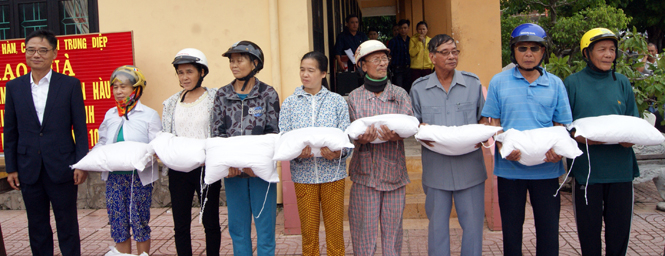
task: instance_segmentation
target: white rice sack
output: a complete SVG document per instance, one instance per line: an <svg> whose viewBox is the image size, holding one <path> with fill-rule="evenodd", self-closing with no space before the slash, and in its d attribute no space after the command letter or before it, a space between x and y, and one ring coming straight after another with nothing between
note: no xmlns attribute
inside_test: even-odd
<svg viewBox="0 0 665 256"><path fill-rule="evenodd" d="M379 115L361 118L353 121L345 131L353 140L357 140L360 135L364 134L366 130L370 125L374 125L374 128L379 129L381 125L386 125L391 130L397 133L400 137L405 138L415 135L418 131L419 121L415 117L403 114L385 114L383 115ZM376 144L383 143L384 141L378 138L370 143Z"/></svg>
<svg viewBox="0 0 665 256"><path fill-rule="evenodd" d="M431 147L422 142L421 143L423 146L437 153L445 155L454 156L463 155L479 149L475 147L478 143L486 141L503 128L501 127L478 124L468 124L470 125L454 126L428 125L424 125L419 128L418 133L414 136L418 141L422 140L433 141L433 147Z"/></svg>
<svg viewBox="0 0 665 256"><path fill-rule="evenodd" d="M327 146L332 151L338 151L344 148L354 148L354 145L350 142L347 134L339 128L327 127L308 127L290 131L282 134L277 142L273 159L275 161L289 161L298 157L306 146L310 146L312 154L316 157L321 157L320 149Z"/></svg>
<svg viewBox="0 0 665 256"><path fill-rule="evenodd" d="M553 126L555 127L541 128L523 131L511 129L496 136L496 140L503 143L500 153L504 160L512 151L516 149L520 150L521 157L518 162L527 166L531 166L541 164L545 162L547 152L552 148L557 154L570 159L574 159L583 153L578 147L577 142L571 138L565 127L561 126Z"/></svg>
<svg viewBox="0 0 665 256"><path fill-rule="evenodd" d="M268 134L266 135L255 135L239 136L227 138L210 138L206 139L206 148L205 175L204 180L206 184L211 184L228 176L230 167L241 168L251 168L255 175L268 182L275 183L279 182L279 177L276 168L276 162L272 160L274 155L275 145L280 136L279 134Z"/></svg>
<svg viewBox="0 0 665 256"><path fill-rule="evenodd" d="M142 172L146 166L153 160L154 151L151 145L146 143L130 141L125 141L111 144L103 145L96 147L77 163L70 166L73 169L78 169L86 171L96 171L101 172L106 171L110 172L115 171L131 171L135 169Z"/></svg>
<svg viewBox="0 0 665 256"><path fill-rule="evenodd" d="M639 145L658 145L664 142L665 139L659 131L647 121L637 117L621 115L606 115L602 116L581 118L573 122L570 128L576 128L575 136L582 136L588 139L609 144L617 144L623 142L631 143Z"/></svg>
<svg viewBox="0 0 665 256"><path fill-rule="evenodd" d="M150 142L155 152L164 165L174 170L182 172L189 172L205 163L206 157L205 147L206 143L205 139L199 139L182 137L178 137L170 133L164 132L159 132L155 138Z"/></svg>

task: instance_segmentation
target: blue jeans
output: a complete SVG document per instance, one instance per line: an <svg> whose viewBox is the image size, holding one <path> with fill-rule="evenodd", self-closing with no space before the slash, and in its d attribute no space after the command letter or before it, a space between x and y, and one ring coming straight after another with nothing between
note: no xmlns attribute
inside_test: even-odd
<svg viewBox="0 0 665 256"><path fill-rule="evenodd" d="M228 222L229 232L232 239L234 255L241 256L248 255L252 255L251 226L253 216L257 233L257 254L261 256L269 255L270 256L275 255L275 233L276 211L276 184L271 184L257 177L249 178L233 177L235 178L225 178L224 180L228 209Z"/></svg>

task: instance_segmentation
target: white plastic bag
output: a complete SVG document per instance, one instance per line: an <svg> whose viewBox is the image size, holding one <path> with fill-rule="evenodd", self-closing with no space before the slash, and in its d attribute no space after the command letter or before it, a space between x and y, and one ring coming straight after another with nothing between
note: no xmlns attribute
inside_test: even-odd
<svg viewBox="0 0 665 256"><path fill-rule="evenodd" d="M361 118L353 121L345 131L353 140L357 140L360 135L364 134L366 130L370 125L374 125L374 128L379 129L381 125L386 125L387 128L397 133L400 137L405 138L415 135L418 131L419 121L415 117L403 114L385 114L383 115L379 115ZM383 143L384 141L378 138L370 143L376 144Z"/></svg>
<svg viewBox="0 0 665 256"><path fill-rule="evenodd" d="M588 139L609 144L617 144L622 142L631 143L639 145L658 145L664 142L665 139L659 131L647 121L637 117L621 115L606 115L602 116L582 118L575 120L569 128L576 128L575 136L582 136Z"/></svg>
<svg viewBox="0 0 665 256"><path fill-rule="evenodd" d="M273 160L278 161L289 161L298 157L306 146L310 146L312 153L315 157L321 157L320 148L327 147L332 151L338 151L344 148L354 148L354 146L349 140L348 135L338 128L328 127L308 127L290 131L282 134L281 135L277 143Z"/></svg>
<svg viewBox="0 0 665 256"><path fill-rule="evenodd" d="M428 125L421 125L415 137L418 141L422 140L433 141L434 147L431 147L421 142L423 146L437 153L445 155L454 156L463 155L477 150L476 146L478 143L486 141L503 128L501 127L478 124L468 124L470 125L454 126Z"/></svg>
<svg viewBox="0 0 665 256"><path fill-rule="evenodd" d="M515 149L520 150L521 156L519 163L527 166L531 166L541 164L545 162L547 150L553 149L557 154L570 159L574 159L583 153L578 147L577 142L571 138L565 127L561 126L556 126L552 127L521 131L510 129L496 136L496 140L503 143L500 151L501 155L504 159Z"/></svg>
<svg viewBox="0 0 665 256"><path fill-rule="evenodd" d="M73 169L78 169L86 171L96 171L101 172L106 171L110 172L115 171L131 171L135 169L142 172L146 166L153 160L154 151L151 145L146 143L130 141L125 141L111 144L103 145L96 147L77 163L70 166Z"/></svg>
<svg viewBox="0 0 665 256"><path fill-rule="evenodd" d="M206 155L205 149L206 143L205 139L199 139L182 137L178 137L170 133L164 132L159 132L155 138L150 142L155 152L164 165L174 170L182 172L189 172L205 163Z"/></svg>
<svg viewBox="0 0 665 256"><path fill-rule="evenodd" d="M227 138L210 138L206 139L206 154L205 175L204 180L206 184L211 184L227 176L229 172L229 167L241 168L251 168L255 175L268 182L274 183L279 182L279 177L276 171L276 162L272 160L274 153L275 145L280 136L277 134L268 134L264 135L255 135L239 136Z"/></svg>

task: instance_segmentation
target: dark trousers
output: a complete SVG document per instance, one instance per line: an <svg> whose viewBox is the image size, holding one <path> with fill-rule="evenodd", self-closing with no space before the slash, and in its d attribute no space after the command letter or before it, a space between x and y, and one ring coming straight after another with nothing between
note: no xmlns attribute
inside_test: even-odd
<svg viewBox="0 0 665 256"><path fill-rule="evenodd" d="M169 188L171 196L175 235L175 242L177 254L181 256L192 255L191 234L191 226L192 218L191 213L193 196L196 191L200 203L201 195L201 168L198 168L188 173L181 172L169 169ZM202 222L206 235L206 255L219 255L221 240L221 231L219 219L219 201L221 185L221 180L210 185L203 192L207 200L202 218Z"/></svg>
<svg viewBox="0 0 665 256"><path fill-rule="evenodd" d="M21 183L21 192L26 208L30 245L33 255L44 256L50 256L54 255L54 245L52 228L50 222L50 207L52 207L56 223L57 233L59 245L63 256L77 255L81 255L81 251L76 201L77 201L77 188L73 180L63 183L54 183L44 169L43 164L39 178L35 184L31 184Z"/></svg>
<svg viewBox="0 0 665 256"><path fill-rule="evenodd" d="M410 75L411 80L410 81L411 86L417 79L431 74L434 71L431 69L410 69L411 74Z"/></svg>
<svg viewBox="0 0 665 256"><path fill-rule="evenodd" d="M410 91L411 86L410 69L407 67L393 67L391 68L392 74L391 83L398 86L404 88L408 94Z"/></svg>
<svg viewBox="0 0 665 256"><path fill-rule="evenodd" d="M540 180L512 180L498 177L498 195L502 225L504 251L504 255L510 256L515 255L522 255L523 227L525 216L525 209L527 190L529 195L533 211L536 233L536 255L541 256L550 255L557 256L559 251L559 241L558 237L560 205L560 196L553 197L559 185L557 178Z"/></svg>
<svg viewBox="0 0 665 256"><path fill-rule="evenodd" d="M585 197L585 184L580 184L574 181L573 186L573 195L575 215L581 250L584 256L602 255L602 245L601 236L603 220L605 224L605 237L606 251L605 255L609 256L626 255L629 242L630 233L633 213L633 182L594 184L590 184L586 187L588 204L586 204Z"/></svg>

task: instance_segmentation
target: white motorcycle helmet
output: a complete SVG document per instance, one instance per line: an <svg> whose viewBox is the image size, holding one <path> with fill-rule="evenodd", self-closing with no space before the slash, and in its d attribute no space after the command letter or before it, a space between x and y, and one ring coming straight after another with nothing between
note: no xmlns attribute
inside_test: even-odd
<svg viewBox="0 0 665 256"><path fill-rule="evenodd" d="M204 71L204 78L209 72L207 59L204 53L197 49L193 48L185 48L180 51L176 54L172 63L176 69L179 64L200 64Z"/></svg>
<svg viewBox="0 0 665 256"><path fill-rule="evenodd" d="M361 72L361 75L364 75L362 71L362 64L361 60L368 55L372 54L372 53L380 51L384 51L388 55L390 54L390 50L381 42L377 40L367 40L361 44L357 49L354 56L356 61L356 65L358 66L358 71Z"/></svg>

